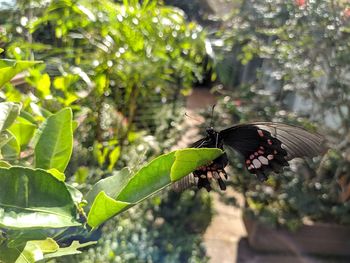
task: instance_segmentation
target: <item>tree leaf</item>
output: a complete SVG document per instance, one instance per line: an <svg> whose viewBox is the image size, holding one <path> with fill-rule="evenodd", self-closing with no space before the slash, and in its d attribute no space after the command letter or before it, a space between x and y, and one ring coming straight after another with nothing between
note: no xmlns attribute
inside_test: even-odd
<svg viewBox="0 0 350 263"><path fill-rule="evenodd" d="M27 242L27 243L23 250L20 254L18 258L16 259L15 263L34 263L37 261L44 259L44 257L43 253L40 248L35 244Z"/></svg>
<svg viewBox="0 0 350 263"><path fill-rule="evenodd" d="M9 129L16 138L21 147L25 146L29 143L33 136L37 126L25 119L19 116Z"/></svg>
<svg viewBox="0 0 350 263"><path fill-rule="evenodd" d="M7 245L9 248L24 247L27 242L31 240L44 240L49 237L54 235L56 233L49 230L51 229L33 229L27 228L25 229L15 229L7 230L6 234L7 232L8 241Z"/></svg>
<svg viewBox="0 0 350 263"><path fill-rule="evenodd" d="M59 248L58 244L51 238L47 238L44 240L32 240L27 242L27 246L29 242L29 244L33 244L40 248L40 250L44 253L49 253L56 252Z"/></svg>
<svg viewBox="0 0 350 263"><path fill-rule="evenodd" d="M109 155L109 162L108 171L112 171L114 167L120 156L120 147L118 146L116 146L111 152Z"/></svg>
<svg viewBox="0 0 350 263"><path fill-rule="evenodd" d="M16 137L8 130L7 130L2 133L3 134L7 134L8 139L6 143L6 144L1 147L1 154L3 159L8 160L14 160L18 158L20 151L20 146L18 142Z"/></svg>
<svg viewBox="0 0 350 263"><path fill-rule="evenodd" d="M39 129L39 136L38 141L35 147L35 164L37 168L49 169L54 168L63 173L70 159L72 151L73 143L72 118L72 112L70 108L65 108L57 113L50 116L46 120L43 124Z"/></svg>
<svg viewBox="0 0 350 263"><path fill-rule="evenodd" d="M1 160L0 161L0 167L7 168L11 167L11 166L8 162Z"/></svg>
<svg viewBox="0 0 350 263"><path fill-rule="evenodd" d="M58 180L46 171L39 169L32 169L21 167L12 167L8 169L4 168L0 168L0 227L16 229L23 228L57 228L81 225L76 219L77 215L76 207L66 186L63 182Z"/></svg>
<svg viewBox="0 0 350 263"><path fill-rule="evenodd" d="M0 244L0 262L7 263L11 263L16 262L16 261L20 255L22 250L24 249L24 246L15 248L7 247L7 245L5 241L4 243Z"/></svg>
<svg viewBox="0 0 350 263"><path fill-rule="evenodd" d="M66 178L65 174L61 172L54 168L52 168L46 171L56 178L61 181L64 182Z"/></svg>
<svg viewBox="0 0 350 263"><path fill-rule="evenodd" d="M78 168L74 175L75 179L75 182L79 184L81 184L85 183L87 178L88 178L89 174L89 168L84 166L82 166Z"/></svg>
<svg viewBox="0 0 350 263"><path fill-rule="evenodd" d="M23 71L31 67L36 64L41 63L40 61L20 61L5 59L0 59L0 88L6 83L11 80L14 76Z"/></svg>
<svg viewBox="0 0 350 263"><path fill-rule="evenodd" d="M101 191L95 198L88 216L88 221L87 219L88 224L94 228L98 226L107 220L133 206L134 204L129 203L116 200L111 197L110 197L103 191Z"/></svg>
<svg viewBox="0 0 350 263"><path fill-rule="evenodd" d="M143 199L153 193L180 179L196 169L197 167L202 166L221 155L222 151L215 148L203 148L199 149L189 148L190 149L185 149L174 151L168 154L163 155L155 159L138 171L122 191L116 198L117 200L134 203Z"/></svg>
<svg viewBox="0 0 350 263"><path fill-rule="evenodd" d="M76 188L68 184L66 184L66 186L71 195L72 198L75 204L78 205L82 202L87 202L84 199L83 194Z"/></svg>
<svg viewBox="0 0 350 263"><path fill-rule="evenodd" d="M58 250L60 248L59 247L56 242L52 239L48 238L44 240L31 240L27 242L23 250L15 262L16 263L33 263L41 260L44 259L44 253L54 252Z"/></svg>
<svg viewBox="0 0 350 263"><path fill-rule="evenodd" d="M43 98L51 94L50 87L51 83L49 75L46 73L42 75L41 75L36 87L37 89L40 93Z"/></svg>
<svg viewBox="0 0 350 263"><path fill-rule="evenodd" d="M90 203L93 200L88 216L88 224L93 227L97 227L110 218L122 212L151 195L187 175L198 167L206 164L210 161L216 158L222 154L221 149L205 148L199 149L185 149L176 151L160 156L144 166L132 176L123 170L118 174L102 180L97 183L87 195L87 199Z"/></svg>
<svg viewBox="0 0 350 263"><path fill-rule="evenodd" d="M6 129L11 126L11 125L16 119L20 112L21 106L20 104L11 102L4 102L0 103L0 131L2 131Z"/></svg>
<svg viewBox="0 0 350 263"><path fill-rule="evenodd" d="M68 255L79 254L81 253L81 251L77 249L83 248L88 246L93 245L97 243L96 241L92 241L81 244L80 245L79 241L73 241L71 245L69 247L59 248L56 252L52 253L48 253L44 255L44 259L59 257Z"/></svg>
<svg viewBox="0 0 350 263"><path fill-rule="evenodd" d="M87 194L85 198L87 200L88 204L88 208L90 207L99 193L103 191L108 195L112 197L116 197L127 184L131 178L132 174L131 175L129 168L125 168L119 171L115 171L112 176L110 176L104 179L99 180L91 189Z"/></svg>

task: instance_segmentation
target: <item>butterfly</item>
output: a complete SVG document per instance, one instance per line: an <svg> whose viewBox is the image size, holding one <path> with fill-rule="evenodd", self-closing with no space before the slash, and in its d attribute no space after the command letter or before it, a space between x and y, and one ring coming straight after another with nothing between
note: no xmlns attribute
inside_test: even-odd
<svg viewBox="0 0 350 263"><path fill-rule="evenodd" d="M267 180L269 172L279 173L285 166L289 166L289 161L297 157L313 157L322 153L325 149L323 136L316 133L312 133L302 128L281 123L267 122L255 122L253 123L239 124L223 130L217 131L212 127L206 129L207 136L193 143L192 148L219 148L223 150L226 148L238 152L244 159L244 163L247 170L261 181ZM223 179L227 179L225 168L228 163L228 157L225 153L207 165L198 168L189 176L180 180L175 188L186 188L195 181L198 188L204 188L208 191L212 190L211 185L212 178L216 180L221 190L227 189Z"/></svg>

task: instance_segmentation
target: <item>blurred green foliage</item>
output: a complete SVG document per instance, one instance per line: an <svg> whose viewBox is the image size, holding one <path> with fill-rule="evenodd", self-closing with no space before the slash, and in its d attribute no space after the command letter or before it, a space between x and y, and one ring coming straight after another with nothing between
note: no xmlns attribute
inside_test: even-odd
<svg viewBox="0 0 350 263"><path fill-rule="evenodd" d="M190 262L192 263L207 262L208 259L205 254L205 249L202 243L201 237L208 225L211 219L211 201L210 197L207 193L190 191L182 193L173 193L175 192L164 193L150 200L145 201L138 206L129 210L113 221L108 222L104 227L104 238L99 241L99 245L91 248L85 253L79 256L69 258L70 262L167 262L171 263L182 262ZM63 257L61 262L66 262Z"/></svg>
<svg viewBox="0 0 350 263"><path fill-rule="evenodd" d="M349 212L350 208L349 198L350 164L350 102L349 61L350 26L349 5L344 1L319 0L313 1L262 1L246 0L234 11L230 20L226 21L229 29L219 32L214 43L224 44L226 51L217 55L217 67L219 78L230 87L230 91L223 91L220 86L217 90L223 94L219 109L220 127L234 123L258 120L279 121L303 126L310 130L316 130L325 135L331 150L322 159L306 160L297 160L291 163L291 169L280 175L272 175L265 184L261 184L247 172L237 158L233 155L233 186L245 195L245 209L248 214L257 218L261 221L274 225L284 225L293 229L308 221L350 224ZM227 57L233 59L228 62Z"/></svg>
<svg viewBox="0 0 350 263"><path fill-rule="evenodd" d="M35 88L32 92L49 110L60 105L71 106L80 112L85 120L88 131L78 127L78 132L82 132L81 143L91 146L95 141L101 143L114 140L114 147L122 147L127 143L129 135L135 128L136 117L144 112L148 105L155 108L148 110L152 115L160 109L162 103L172 102L174 111L182 94L188 94L193 82L202 78L203 66L202 62L205 56L205 34L201 27L194 23L186 22L182 10L158 5L156 1L125 1L121 4L116 4L111 1L104 1L37 1L31 4L26 1L17 3L22 13L13 12L13 17L3 25L5 35L6 41L4 47L8 56L19 58L30 58L43 59L48 65L46 69L41 68L31 71L27 81ZM55 76L51 81L46 74L39 74L46 71ZM151 105L153 97L158 98L158 105ZM151 117L148 121L148 127L153 127L154 123Z"/></svg>
<svg viewBox="0 0 350 263"><path fill-rule="evenodd" d="M21 102L26 110L44 119L63 107L72 107L75 118L73 125L76 138L72 158L66 170L67 180L85 194L93 183L112 174L112 170L128 165L135 171L150 158L170 149L179 138L183 113L178 106L183 104L182 97L188 94L194 82L200 82L204 71L211 65L205 59L206 54L205 45L206 32L198 24L186 21L184 13L179 9L165 6L157 1L98 1L70 0L50 1L35 0L31 1L18 1L14 9L1 10L0 45L7 57L19 59L35 59L45 61L45 65L38 66L22 76L26 83L4 86L0 93L1 100ZM172 195L165 195L156 202L161 207L163 202L177 207L178 215L171 218L164 224L165 232L149 230L153 225L152 221L143 218L144 211L152 210L153 203L148 203L136 210L137 219L126 213L124 219L109 224L122 224L123 234L116 236L107 225L103 230L106 244L117 241L119 248L114 252L117 256L124 248L123 243L132 242L133 260L146 260L143 255L143 248L132 238L142 232L143 237L155 251L147 260L156 262L157 259L167 257L174 262L179 259L191 262L203 262L205 255L201 246L200 231L194 233L184 227L174 232L170 226L173 220L192 217L189 212L204 208L202 217L194 217L193 221L203 232L211 216L208 196L197 193L195 203L184 195L185 206L172 204L182 196L176 198ZM176 241L176 247L171 245L172 235L179 236L185 240ZM126 252L116 259L126 262L129 257L129 253ZM163 208L149 212L161 217ZM138 220L137 228L133 229L135 220Z"/></svg>

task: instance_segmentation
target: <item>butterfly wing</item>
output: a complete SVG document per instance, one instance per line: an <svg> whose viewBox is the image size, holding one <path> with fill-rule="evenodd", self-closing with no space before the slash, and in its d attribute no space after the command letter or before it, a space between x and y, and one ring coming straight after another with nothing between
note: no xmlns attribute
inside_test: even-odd
<svg viewBox="0 0 350 263"><path fill-rule="evenodd" d="M223 154L217 158L207 165L200 167L189 175L184 177L172 185L172 189L179 192L192 186L196 184L199 189L204 187L208 191L212 190L211 185L212 178L216 180L221 190L225 190L226 186L224 182L224 178L227 179L227 175L224 169L228 162L226 154ZM212 148L216 147L217 142L209 136L201 139L197 141L190 146L193 148Z"/></svg>
<svg viewBox="0 0 350 263"><path fill-rule="evenodd" d="M177 192L180 192L193 186L198 185L198 180L192 173L182 178L176 182L172 184L172 189ZM193 148L199 148L210 147L210 143L211 145L209 138L205 137L193 143L190 147Z"/></svg>
<svg viewBox="0 0 350 263"><path fill-rule="evenodd" d="M219 134L219 139L222 140L224 145L233 149L243 155L246 167L249 172L257 175L259 179L263 180L267 179L266 173L272 170L278 173L283 166L288 166L288 161L297 157L312 157L320 154L323 150L323 137L317 134L309 132L299 127L279 123L265 122L258 122L256 123L242 124L223 130Z"/></svg>
<svg viewBox="0 0 350 263"><path fill-rule="evenodd" d="M282 146L287 152L286 160L291 160L297 157L313 157L319 155L325 151L325 141L324 137L319 134L310 132L302 128L296 126L288 125L280 123L276 123L260 122L255 125L260 128L269 132L272 136L276 138L282 142Z"/></svg>

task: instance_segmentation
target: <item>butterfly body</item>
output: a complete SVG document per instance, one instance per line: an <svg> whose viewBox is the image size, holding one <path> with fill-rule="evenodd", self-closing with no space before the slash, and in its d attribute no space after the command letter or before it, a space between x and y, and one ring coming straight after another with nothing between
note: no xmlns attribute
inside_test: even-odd
<svg viewBox="0 0 350 263"><path fill-rule="evenodd" d="M284 166L289 166L288 161L297 157L312 157L320 154L323 150L323 137L315 133L309 132L302 128L281 123L265 122L258 122L254 123L239 124L223 130L217 131L211 127L206 130L207 136L199 140L191 146L195 148L218 148L223 149L227 147L243 155L245 166L251 174L255 174L260 181L265 181L268 177L268 173L272 171L276 173L280 172ZM225 153L205 166L199 168L193 172L193 177L198 178L197 183L198 188L204 187L209 191L211 190L210 181L216 179L222 191L226 189L224 178L227 179L227 175L224 169L229 162Z"/></svg>

